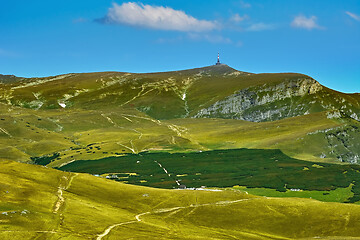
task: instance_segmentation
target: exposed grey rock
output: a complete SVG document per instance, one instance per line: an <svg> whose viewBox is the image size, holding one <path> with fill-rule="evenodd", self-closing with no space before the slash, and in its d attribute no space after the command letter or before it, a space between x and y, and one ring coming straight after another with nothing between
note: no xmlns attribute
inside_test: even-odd
<svg viewBox="0 0 360 240"><path fill-rule="evenodd" d="M291 80L274 85L268 86L259 86L243 89L224 99L219 101L208 107L200 110L194 117L196 118L209 117L220 117L240 119L255 122L275 120L294 116L303 115L309 112L309 106L304 106L300 105L292 106L292 98L297 97L301 97L305 95L311 95L321 91L323 87L316 81L310 78L302 78L304 79ZM276 101L280 104L273 105Z"/></svg>
<svg viewBox="0 0 360 240"><path fill-rule="evenodd" d="M341 117L341 115L340 111L331 111L333 112L328 112L327 114L327 118L332 119L336 119Z"/></svg>

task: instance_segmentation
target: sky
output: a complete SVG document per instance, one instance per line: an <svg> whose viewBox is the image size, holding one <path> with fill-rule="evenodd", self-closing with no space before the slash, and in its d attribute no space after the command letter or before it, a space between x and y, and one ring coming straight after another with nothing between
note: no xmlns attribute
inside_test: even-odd
<svg viewBox="0 0 360 240"><path fill-rule="evenodd" d="M218 51L222 62L238 70L256 73L269 72L296 72L309 75L327 87L344 92L360 92L360 0L195 0L147 0L134 2L115 0L58 0L18 0L14 1L0 0L0 74L8 74L24 77L40 77L70 73L108 71L133 72L156 72L178 70L207 66L215 63Z"/></svg>

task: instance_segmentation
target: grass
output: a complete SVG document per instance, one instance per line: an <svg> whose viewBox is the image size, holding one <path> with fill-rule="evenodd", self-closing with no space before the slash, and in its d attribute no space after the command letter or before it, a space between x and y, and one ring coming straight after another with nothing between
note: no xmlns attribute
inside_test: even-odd
<svg viewBox="0 0 360 240"><path fill-rule="evenodd" d="M292 157L312 161L340 162L337 157L350 151L356 154L359 148L359 125L356 121L327 119L326 112L312 114L271 122L255 123L238 120L226 119L191 119L157 120L135 110L120 108L97 110L35 110L19 108L0 104L1 109L0 120L1 126L9 135L0 130L0 158L29 162L31 157L40 157L52 155L56 153L61 154L48 166L58 166L74 160L97 159L127 153L147 151L160 151L181 152L205 150L243 148L281 149L284 153ZM332 138L330 134L335 134L340 130L346 133L349 137L338 137ZM352 149L345 149L342 141L350 141L347 147ZM94 144L98 148L88 149L88 144ZM319 158L324 153L327 158ZM337 147L329 148L330 144Z"/></svg>
<svg viewBox="0 0 360 240"><path fill-rule="evenodd" d="M240 120L216 119L176 119L167 122L184 127L189 130L183 136L210 149L223 148L240 148L244 147L251 148L270 148L281 149L283 152L292 157L307 160L318 161L339 162L337 158L329 153L332 149L327 149L329 144L326 139L326 134L336 131L329 130L341 126L346 126L348 125L358 127L358 123L327 119L326 113L316 113L313 114L285 119L271 122L255 123ZM320 155L326 151L327 159L321 159ZM338 146L342 145L340 140ZM328 133L323 132L325 129ZM352 142L357 142L357 139Z"/></svg>
<svg viewBox="0 0 360 240"><path fill-rule="evenodd" d="M342 239L350 239L359 236L360 205L320 202L315 200L294 198L271 198L259 197L248 194L241 190L225 190L220 192L185 190L172 190L158 189L124 184L85 174L77 174L67 173L39 166L19 163L12 161L1 161L0 174L1 189L0 212L9 212L8 215L0 213L0 239L34 238L45 239L94 239L106 229L115 224L130 222L131 223L115 227L102 239L125 239L130 237L134 239L192 239L195 235L199 239L285 239L321 237L328 238L336 236ZM59 187L63 188L63 196L64 200L58 212L54 212L54 207L59 200ZM140 222L135 219L135 214L146 213L140 217ZM26 213L21 214L26 209Z"/></svg>
<svg viewBox="0 0 360 240"><path fill-rule="evenodd" d="M33 101L42 102L41 109L61 109L58 101L66 103L69 108L97 110L107 108L114 108L120 106L144 111L148 115L158 120L186 117L185 102L182 97L185 92L189 115L194 117L199 110L209 107L218 101L222 100L240 90L252 88L260 97L263 93L262 88L301 79L312 79L308 76L296 73L254 74L239 72L225 65L221 65L181 71L145 74L137 74L110 72L96 73L72 74L52 77L25 79L19 82L11 82L3 85L0 94L0 102L9 103L13 105L29 108L33 108ZM349 110L359 113L359 95L353 94L343 94L324 87L322 92L314 96L308 95L296 100L294 107L303 104L311 113L335 109L340 109L350 114ZM287 104L289 99L283 103L275 104L272 108L280 109ZM286 114L280 117L295 116ZM303 115L306 110L302 111L298 115ZM316 99L316 104L311 102ZM346 105L346 109L341 107Z"/></svg>
<svg viewBox="0 0 360 240"><path fill-rule="evenodd" d="M311 190L313 191L303 190L297 191L293 189L293 190L288 189L286 192L279 192L274 189L264 188L250 188L243 186L235 186L232 188L239 190L248 192L249 194L268 197L285 197L306 198L310 198L326 202L346 202L350 198L354 196L354 193L352 192L353 184L350 184L350 186L346 188L336 188L335 190L325 191L321 191Z"/></svg>
<svg viewBox="0 0 360 240"><path fill-rule="evenodd" d="M178 153L151 153L129 154L119 157L111 157L97 160L81 161L76 161L59 168L64 171L81 172L102 175L108 173L115 180L133 184L162 188L178 188L176 181L191 188L198 188L202 186L223 188L238 185L250 188L266 188L286 193L277 196L289 196L288 190L293 189L309 190L308 191L296 193L296 197L308 197L313 193L315 198L320 200L325 199L334 200L335 195L337 200L342 201L357 202L360 195L358 190L360 173L359 165L343 165L322 163L316 164L291 158L285 155L278 150L244 149L235 149L231 150L218 150L202 152ZM328 196L319 199L319 192L307 192L309 191L323 191L320 193L332 193ZM347 192L339 198L338 194ZM131 175L125 173L137 173Z"/></svg>
<svg viewBox="0 0 360 240"><path fill-rule="evenodd" d="M307 75L293 73L273 74L254 74L239 72L225 65L221 65L181 71L145 74L137 74L110 72L98 73L71 74L42 78L25 79L1 85L0 96L1 122L1 126L9 135L0 130L0 157L26 162L32 157L43 157L57 152L61 155L48 166L58 166L74 160L95 159L125 153L157 150L168 151L185 151L208 150L226 148L261 148L280 149L289 156L306 160L331 162L352 161L360 148L358 143L359 129L350 136L349 143L344 146L343 141L347 141L347 137L337 137L334 141L328 138L329 134L307 135L315 131L332 129L341 126L355 129L359 124L349 118L350 110L357 113L359 106L359 94L343 94L324 87L320 93L283 99L250 109L265 112L269 109L280 109L284 107L290 111L277 117L282 120L256 124L240 121L218 119L214 120L183 118L195 116L202 108L207 108L237 92L246 89L253 91L260 97L274 94L263 89L302 79L311 79ZM331 120L326 117L326 110L341 109L346 120ZM99 144L103 151L86 151L87 144ZM179 133L172 128L174 124L184 130ZM312 115L296 116L305 114L307 107ZM60 107L59 103L65 103L67 108ZM328 157L325 160L319 157L324 154ZM232 114L221 117L232 118ZM80 152L72 149L81 148Z"/></svg>
<svg viewBox="0 0 360 240"><path fill-rule="evenodd" d="M300 74L253 74L237 71L227 66L213 66L203 68L164 73L134 74L116 72L73 74L41 78L23 79L3 78L0 93L0 239L94 239L110 227L114 226L103 239L133 238L138 239L205 239L264 239L325 238L354 239L360 235L359 229L360 208L355 204L331 203L327 202L360 202L359 165L336 165L326 163L354 158L360 152L359 123L349 116L360 111L360 95L340 93L324 87L320 93L273 102L252 109L263 113L270 109L286 109L287 114L274 116L277 121L257 123L230 119L195 119L187 118L241 90L247 89L262 97L273 93L262 91L263 87L273 86L310 77ZM190 187L211 186L230 188L221 192L159 189L177 187L176 179ZM102 174L102 177L58 171L47 167L51 167ZM342 109L341 119L329 119L326 114L334 109ZM44 164L46 167L18 163L14 161ZM106 176L116 178L118 182L105 179ZM292 188L301 188L300 192L288 191ZM170 175L166 174L159 164L167 169ZM311 197L324 202L304 199ZM66 108L62 108L58 103L66 103ZM315 162L299 161L293 157ZM222 117L229 118L235 117L230 114ZM134 217L142 213L139 221ZM302 116L307 109L310 114ZM236 184L244 187L233 188Z"/></svg>

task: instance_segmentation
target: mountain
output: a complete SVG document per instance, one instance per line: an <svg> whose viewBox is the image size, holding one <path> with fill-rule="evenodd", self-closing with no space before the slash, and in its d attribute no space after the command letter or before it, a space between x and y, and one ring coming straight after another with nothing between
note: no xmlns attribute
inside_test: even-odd
<svg viewBox="0 0 360 240"><path fill-rule="evenodd" d="M360 95L342 93L330 89L308 76L296 73L256 74L235 70L225 64L187 70L158 73L126 73L122 72L72 73L41 78L22 78L0 75L0 239L7 239L176 239L240 239L359 239L360 199L360 104Z"/></svg>
<svg viewBox="0 0 360 240"><path fill-rule="evenodd" d="M360 94L345 94L326 88L310 77L302 74L289 73L275 74L252 74L238 71L226 65L215 65L207 67L181 71L144 74L119 73L113 72L82 74L69 74L45 78L28 79L3 86L4 90L1 99L14 105L31 108L55 109L64 106L72 108L97 109L107 107L119 107L134 108L156 119L168 119L190 117L205 117L239 119L256 122L271 121L323 111L335 110L358 121L360 117Z"/></svg>
<svg viewBox="0 0 360 240"><path fill-rule="evenodd" d="M0 91L0 100L3 110L3 125L0 135L3 148L0 152L1 157L29 161L31 157L60 153L59 159L51 164L57 166L75 159L96 159L113 155L117 152L138 152L150 150L187 151L239 148L243 147L280 149L289 156L306 160L317 161L358 163L360 153L359 129L360 109L360 95L342 93L327 88L308 76L296 73L262 74L254 74L236 70L226 65L217 65L180 71L157 73L130 73L112 72L68 74L43 78L32 78L2 83ZM87 151L81 154L75 148L84 147L97 142L107 142L103 153Z"/></svg>

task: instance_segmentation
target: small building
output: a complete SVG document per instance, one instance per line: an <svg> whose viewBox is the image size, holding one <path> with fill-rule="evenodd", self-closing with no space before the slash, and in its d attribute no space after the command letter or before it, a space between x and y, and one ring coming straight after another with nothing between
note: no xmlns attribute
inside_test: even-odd
<svg viewBox="0 0 360 240"><path fill-rule="evenodd" d="M186 189L186 185L185 185L181 184L183 185L179 185L179 189Z"/></svg>

